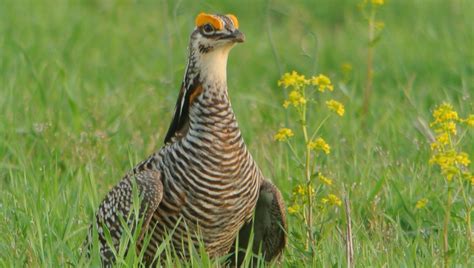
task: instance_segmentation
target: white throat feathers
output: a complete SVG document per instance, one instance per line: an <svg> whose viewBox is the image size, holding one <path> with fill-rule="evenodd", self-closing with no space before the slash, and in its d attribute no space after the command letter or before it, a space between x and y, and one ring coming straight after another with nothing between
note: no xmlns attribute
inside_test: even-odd
<svg viewBox="0 0 474 268"><path fill-rule="evenodd" d="M213 50L206 53L200 54L200 59L197 60L198 64L197 68L199 69L200 77L200 82L205 86L209 85L214 84L226 85L227 79L227 64L229 53L234 44L231 45L223 46Z"/></svg>

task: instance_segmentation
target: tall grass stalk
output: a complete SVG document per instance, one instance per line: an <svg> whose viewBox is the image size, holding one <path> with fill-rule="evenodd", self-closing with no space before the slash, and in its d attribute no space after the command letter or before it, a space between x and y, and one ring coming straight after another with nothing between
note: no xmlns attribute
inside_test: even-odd
<svg viewBox="0 0 474 268"><path fill-rule="evenodd" d="M373 73L374 75L373 66L373 62L374 46L372 43L374 39L375 31L375 9L376 8L372 7L370 13L368 21L368 38L369 42L368 43L366 63L366 83L364 92L363 107L363 114L366 115L369 109L372 92L373 84Z"/></svg>
<svg viewBox="0 0 474 268"><path fill-rule="evenodd" d="M380 6L384 5L384 1L380 0L373 0L368 4L369 6L368 16L365 12L366 4L368 3L363 4L362 8L368 22L368 41L367 45L366 68L366 81L364 91L363 104L362 111L364 116L366 116L370 108L370 104L372 96L373 88L374 71L373 64L374 59L375 47L377 43L380 39L380 31L383 27L383 23L376 20L377 11Z"/></svg>

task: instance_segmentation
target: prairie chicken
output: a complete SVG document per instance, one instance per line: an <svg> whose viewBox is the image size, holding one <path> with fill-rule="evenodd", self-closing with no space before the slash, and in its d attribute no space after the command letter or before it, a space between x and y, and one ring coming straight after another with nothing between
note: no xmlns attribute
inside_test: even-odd
<svg viewBox="0 0 474 268"><path fill-rule="evenodd" d="M120 219L130 219L133 212L133 190L138 191L141 198L139 213L144 220L137 248L145 253L144 258L146 265L155 262L157 249L168 237L170 245L179 257L185 259L189 257L189 242L196 248L202 244L211 258L226 256L234 252L237 238L239 248L247 248L253 228L253 251L263 253L267 262L280 256L286 244L286 227L284 203L279 191L270 181L265 179L246 147L241 135L227 92L226 67L229 52L236 43L245 42L244 34L240 32L237 18L232 15L214 15L202 13L196 17L196 26L190 37L188 62L175 110L175 114L165 138L165 145L130 171L107 195L100 205L96 216L101 258L104 265L108 266L114 263L114 254L106 239L106 228L109 232L113 248L118 250L124 227ZM90 246L93 229L91 225L86 244ZM133 230L136 224L129 220L125 223ZM150 240L144 247L143 236L147 234Z"/></svg>

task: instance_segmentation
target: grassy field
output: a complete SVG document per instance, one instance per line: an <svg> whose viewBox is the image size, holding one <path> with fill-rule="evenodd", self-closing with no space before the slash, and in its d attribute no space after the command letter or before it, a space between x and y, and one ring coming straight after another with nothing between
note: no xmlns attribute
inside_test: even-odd
<svg viewBox="0 0 474 268"><path fill-rule="evenodd" d="M344 103L346 110L344 117L327 121L321 134L331 146L331 155L318 158L318 167L334 179L333 191L340 197L347 196L351 203L354 246L354 259L356 267L427 267L443 265L442 232L446 206L446 182L436 167L429 165L430 145L422 122L430 122L433 109L443 102L450 102L463 118L474 111L474 0L428 1L390 0L377 11L377 19L385 23L380 38L374 48L374 73L372 101L366 116L361 112L367 71L368 26L356 0L292 1L109 1L104 0L70 1L0 0L0 266L51 267L88 264L80 256L79 249L98 204L106 193L129 168L162 146L186 63L188 37L193 28L195 16L201 11L236 14L248 41L232 50L228 66L229 93L246 143L263 172L281 189L287 203L291 204L293 188L303 179L303 171L292 158L286 145L273 141L273 135L278 129L291 123L293 114L281 106L286 94L276 83L282 74L294 70L309 76L320 73L328 75L334 83L333 97ZM289 215L289 242L281 264L286 267L315 266L344 266L346 262L344 234L346 226L344 207L333 206L316 209L314 228L316 235L315 258L303 248L305 225L297 216ZM449 229L450 265L468 266L474 262L474 254L467 241L464 204L457 191L452 205ZM474 142L472 129L458 146L474 158ZM313 106L308 124L315 125L325 112L323 107ZM424 197L429 201L425 208L415 209L416 202ZM350 64L352 71L341 71L341 64ZM466 185L472 203L472 186ZM293 141L302 142L297 134ZM200 266L195 260L190 266ZM91 265L98 265L96 257Z"/></svg>

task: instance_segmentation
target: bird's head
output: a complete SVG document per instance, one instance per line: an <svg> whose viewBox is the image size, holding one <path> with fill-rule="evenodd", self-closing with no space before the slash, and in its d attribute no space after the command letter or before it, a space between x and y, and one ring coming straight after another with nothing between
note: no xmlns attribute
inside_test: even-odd
<svg viewBox="0 0 474 268"><path fill-rule="evenodd" d="M190 61L188 65L188 71L197 72L199 73L201 81L208 79L219 80L225 81L226 77L226 65L229 52L236 43L241 43L245 41L245 36L239 29L239 24L236 16L230 14L224 15L201 13L196 17L195 24L195 28L191 35L189 47L190 51ZM194 69L189 71L189 68Z"/></svg>
<svg viewBox="0 0 474 268"><path fill-rule="evenodd" d="M239 24L237 19L233 14L223 15L200 13L196 18L195 23L196 27L191 36L192 45L198 48L201 53L206 53L214 51L214 50L230 48L236 43L240 43L245 41L245 37L243 33L239 31Z"/></svg>

